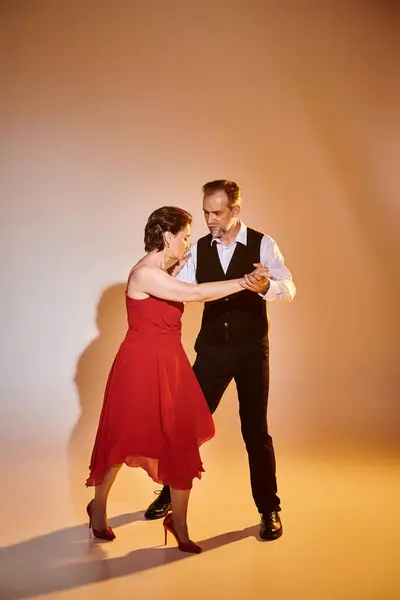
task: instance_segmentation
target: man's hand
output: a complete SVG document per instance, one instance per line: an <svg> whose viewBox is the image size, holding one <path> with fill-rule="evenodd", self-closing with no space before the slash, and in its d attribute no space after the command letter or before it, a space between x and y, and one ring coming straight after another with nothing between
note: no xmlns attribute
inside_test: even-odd
<svg viewBox="0 0 400 600"><path fill-rule="evenodd" d="M183 256L183 257L167 269L168 274L172 276L172 277L176 277L182 269L189 259L191 255L190 248Z"/></svg>
<svg viewBox="0 0 400 600"><path fill-rule="evenodd" d="M269 279L269 269L264 265L260 263L256 263L253 265L257 268L253 272L244 276L244 280L246 285L242 286L249 290L254 292L263 294L267 293L270 284Z"/></svg>

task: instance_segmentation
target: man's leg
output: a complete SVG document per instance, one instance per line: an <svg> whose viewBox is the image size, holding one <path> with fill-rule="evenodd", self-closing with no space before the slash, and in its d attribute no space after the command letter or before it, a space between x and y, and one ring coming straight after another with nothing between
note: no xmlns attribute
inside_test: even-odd
<svg viewBox="0 0 400 600"><path fill-rule="evenodd" d="M275 539L282 534L282 528L279 517L280 500L277 494L275 455L272 439L268 432L267 419L268 394L269 390L269 355L268 348L258 348L258 350L240 358L236 367L234 378L237 386L242 433L248 454L253 497L259 512L263 515L261 534L265 539Z"/></svg>
<svg viewBox="0 0 400 600"><path fill-rule="evenodd" d="M198 353L194 364L193 365L193 370L199 383L211 412L214 413L217 408L224 393L233 377L234 362L229 348L214 349L210 353L206 352Z"/></svg>
<svg viewBox="0 0 400 600"><path fill-rule="evenodd" d="M209 352L201 352L197 354L197 357L193 366L193 370L199 383L211 412L214 413L225 391L233 377L233 363L229 351L227 355L225 347L216 351L214 349ZM145 518L151 520L162 518L168 513L171 508L171 500L170 491L168 486L164 486L156 499L150 504L145 513Z"/></svg>

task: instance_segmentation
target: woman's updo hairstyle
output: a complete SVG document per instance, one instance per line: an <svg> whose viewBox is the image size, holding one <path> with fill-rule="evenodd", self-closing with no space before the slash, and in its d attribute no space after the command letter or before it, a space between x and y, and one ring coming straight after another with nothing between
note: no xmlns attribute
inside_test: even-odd
<svg viewBox="0 0 400 600"><path fill-rule="evenodd" d="M193 221L192 217L187 211L173 206L165 206L154 211L149 217L145 229L144 239L145 247L145 251L149 252L153 250L161 251L165 248L164 233L169 232L175 235Z"/></svg>

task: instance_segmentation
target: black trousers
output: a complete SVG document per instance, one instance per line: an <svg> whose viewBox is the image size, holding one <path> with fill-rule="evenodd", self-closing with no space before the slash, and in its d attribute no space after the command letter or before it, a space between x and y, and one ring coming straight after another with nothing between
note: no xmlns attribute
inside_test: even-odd
<svg viewBox="0 0 400 600"><path fill-rule="evenodd" d="M274 448L272 439L268 432L267 419L267 413L269 386L269 351L267 345L261 344L251 347L208 346L199 348L193 368L212 414L216 410L224 393L233 378L237 388L242 435L246 446L249 462L252 493L258 512L263 513L280 509L280 500L277 494L276 469Z"/></svg>

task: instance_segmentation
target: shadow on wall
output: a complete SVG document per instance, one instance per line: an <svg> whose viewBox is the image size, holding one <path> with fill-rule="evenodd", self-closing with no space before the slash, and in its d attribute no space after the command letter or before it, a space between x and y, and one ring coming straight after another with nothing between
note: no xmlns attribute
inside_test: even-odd
<svg viewBox="0 0 400 600"><path fill-rule="evenodd" d="M85 482L89 473L89 465L91 453L101 409L107 378L118 349L125 336L127 328L127 321L125 301L126 283L119 283L106 288L101 295L97 308L96 325L98 329L98 335L83 352L78 361L74 379L79 398L80 410L80 415L77 422L73 428L69 440L67 450L67 456L71 498L74 508L80 509L85 498Z"/></svg>

